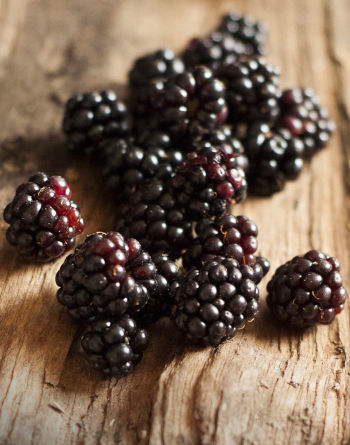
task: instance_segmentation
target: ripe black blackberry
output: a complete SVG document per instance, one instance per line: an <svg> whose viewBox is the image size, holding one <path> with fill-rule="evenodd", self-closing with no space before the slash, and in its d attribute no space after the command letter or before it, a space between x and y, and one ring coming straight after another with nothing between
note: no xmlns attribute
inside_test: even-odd
<svg viewBox="0 0 350 445"><path fill-rule="evenodd" d="M182 57L187 68L192 68L199 65L204 65L210 67L215 73L224 61L231 61L235 60L240 56L245 54L245 47L243 43L232 36L227 32L216 31L203 38L192 38L183 52Z"/></svg>
<svg viewBox="0 0 350 445"><path fill-rule="evenodd" d="M337 259L316 250L312 250L301 256L297 256L278 268L267 286L268 293L267 303L272 313L281 323L294 327L302 328L315 325L316 323L327 324L331 323L337 314L341 312L348 293L342 285L342 278L340 274L340 265Z"/></svg>
<svg viewBox="0 0 350 445"><path fill-rule="evenodd" d="M240 59L231 63L224 63L217 72L217 77L225 84L226 90L226 99L229 110L228 122L233 124L259 121L271 123L275 121L279 114L279 105L278 101L281 94L279 87L279 69L267 64L261 59L240 58Z"/></svg>
<svg viewBox="0 0 350 445"><path fill-rule="evenodd" d="M63 120L63 131L66 135L69 149L87 154L91 154L99 151L99 144L107 138L120 137L124 137L128 132L127 109L125 105L117 96L113 91L109 90L98 92L91 92L73 95L66 104Z"/></svg>
<svg viewBox="0 0 350 445"><path fill-rule="evenodd" d="M305 147L304 158L311 158L318 150L327 146L331 135L335 129L335 123L329 117L328 110L321 106L319 99L311 88L302 89L298 88L284 90L280 100L281 114L281 125L289 129L292 135L298 137L303 140Z"/></svg>
<svg viewBox="0 0 350 445"><path fill-rule="evenodd" d="M285 184L286 180L295 180L300 174L303 167L304 145L302 140L292 136L287 128L277 128L273 131L270 126L266 124L257 123L250 126L247 131L247 134L243 142L249 161L248 181L250 193L262 196L268 196L283 189Z"/></svg>
<svg viewBox="0 0 350 445"><path fill-rule="evenodd" d="M209 146L208 144L220 149L226 154L231 155L233 154L238 156L236 160L238 165L241 167L244 172L248 171L249 162L242 144L239 139L234 136L231 127L220 127L209 132L204 136L203 140L199 141L193 141L192 146L194 151L200 151L201 149Z"/></svg>
<svg viewBox="0 0 350 445"><path fill-rule="evenodd" d="M129 315L125 315L118 320L110 319L102 319L89 324L81 338L81 348L86 360L90 366L101 371L108 376L125 376L133 372L134 368L142 358L143 352L148 347L148 336L147 331L138 328L134 320Z"/></svg>
<svg viewBox="0 0 350 445"><path fill-rule="evenodd" d="M265 47L267 30L265 25L259 22L255 22L252 18L241 15L237 13L229 13L223 17L221 22L218 27L218 30L222 32L228 33L236 40L243 43L244 47L244 54L248 56L253 56L265 54Z"/></svg>
<svg viewBox="0 0 350 445"><path fill-rule="evenodd" d="M156 268L148 253L143 251L139 242L134 239L125 239L120 233L114 232L96 233L88 236L84 242L75 249L74 253L67 257L56 276L56 282L60 288L57 293L57 298L60 303L68 308L68 312L73 318L93 320L98 316L119 317L127 313L133 313L140 310L147 304L149 297L149 290L156 275Z"/></svg>
<svg viewBox="0 0 350 445"><path fill-rule="evenodd" d="M80 214L77 204L71 200L71 191L65 179L59 176L48 176L42 172L38 172L29 178L27 182L20 185L16 190L16 194L11 203L6 206L3 216L5 221L10 225L6 233L7 241L15 247L22 256L35 259L40 262L48 262L62 255L74 246L77 237L84 229L84 221Z"/></svg>
<svg viewBox="0 0 350 445"><path fill-rule="evenodd" d="M258 310L259 291L255 283L250 278L245 278L237 261L233 259L224 259L205 262L200 268L193 268L184 277L179 288L176 293L175 316L175 322L177 326L185 335L190 342L206 345L217 346L225 340L234 336L238 329L242 329L248 321L252 321Z"/></svg>
<svg viewBox="0 0 350 445"><path fill-rule="evenodd" d="M225 153L220 149L204 144L203 148L199 151L190 153L186 156L178 168L176 175L172 180L172 187L179 203L185 210L191 220L196 221L201 219L206 216L222 215L230 204L237 203L245 199L246 195L247 185L244 172L238 163L239 155L234 154L230 155Z"/></svg>
<svg viewBox="0 0 350 445"><path fill-rule="evenodd" d="M173 190L168 183L155 178L141 182L136 188L128 201L120 206L118 217L115 228L127 237L136 237L140 242L144 249L152 254L159 252L167 254L172 258L178 258L183 250L187 245L191 237L192 225L190 220L186 217L185 213L179 205Z"/></svg>
<svg viewBox="0 0 350 445"><path fill-rule="evenodd" d="M173 140L184 142L184 140L202 139L203 135L215 128L217 128L224 123L227 115L227 108L225 98L225 89L223 83L214 77L213 73L209 68L202 66L189 71L185 71L164 83L158 82L149 93L148 104L143 117L143 127L147 126L150 129L162 130L169 133Z"/></svg>
<svg viewBox="0 0 350 445"><path fill-rule="evenodd" d="M115 197L119 201L130 198L135 189L136 185L146 179L155 177L164 180L171 178L175 173L176 166L180 164L183 158L180 151L168 150L154 146L145 148L135 143L134 138L113 140L105 144L103 148L102 174L105 179L107 187L114 192Z"/></svg>
<svg viewBox="0 0 350 445"><path fill-rule="evenodd" d="M185 268L198 267L206 260L217 256L236 259L240 265L245 264L254 268L256 261L255 253L257 249L257 241L258 229L255 223L245 216L234 216L228 213L226 213L221 216L213 219L206 218L198 222L195 230L197 237L193 241L186 251L183 257L183 264Z"/></svg>
<svg viewBox="0 0 350 445"><path fill-rule="evenodd" d="M171 49L161 49L141 57L136 60L128 75L129 79L129 88L131 103L133 110L136 115L143 115L147 110L147 104L149 92L153 85L160 81L165 81L183 72L184 70L184 65L181 59L176 57L174 53Z"/></svg>
<svg viewBox="0 0 350 445"><path fill-rule="evenodd" d="M150 290L150 298L147 305L139 312L138 319L139 319L146 323L153 323L162 317L170 315L170 310L174 303L175 292L179 286L180 275L179 277L179 270L175 263L168 256L161 253L152 254L152 259L157 269L157 273L152 287Z"/></svg>

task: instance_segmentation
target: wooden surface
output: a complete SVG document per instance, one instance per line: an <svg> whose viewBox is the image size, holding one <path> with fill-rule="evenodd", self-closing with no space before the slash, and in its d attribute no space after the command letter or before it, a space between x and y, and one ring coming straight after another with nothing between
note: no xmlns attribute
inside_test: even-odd
<svg viewBox="0 0 350 445"><path fill-rule="evenodd" d="M85 366L77 352L75 340L77 328L56 301L54 275L62 261L40 266L24 263L4 241L5 224L0 222L0 444L161 444L165 445L214 444L315 444L348 445L350 441L350 312L348 306L332 325L291 336L273 325L264 305L266 279L262 287L262 308L257 320L235 338L217 349L197 350L185 347L171 324L163 322L151 328L151 345L135 374L125 379L105 380ZM268 60L282 66L282 86L313 86L337 122L338 128L329 148L316 157L297 182L288 184L285 191L269 199L251 199L234 209L236 214L245 214L258 223L260 252L271 260L272 269L296 254L303 253L312 247L322 249L338 257L342 263L345 283L349 289L350 131L349 121L350 99L350 4L348 0L244 0L238 1L190 0L74 0L0 0L0 208L4 207L13 195L15 186L38 169L67 176L87 222L87 232L111 229L115 215L113 203L100 196L103 188L93 167L67 153L60 131L62 104L72 92L112 86L123 95L126 74L132 60L142 53L164 46L180 49L191 35L208 33L222 12L232 9L250 14L270 24Z"/></svg>

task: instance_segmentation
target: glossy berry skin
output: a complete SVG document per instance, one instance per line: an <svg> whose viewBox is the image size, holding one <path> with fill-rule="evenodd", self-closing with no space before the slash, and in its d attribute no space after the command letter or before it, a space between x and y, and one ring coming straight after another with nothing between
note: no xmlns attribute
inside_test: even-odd
<svg viewBox="0 0 350 445"><path fill-rule="evenodd" d="M134 239L125 239L120 233L114 232L90 234L84 242L75 249L74 253L67 257L56 276L56 283L60 287L57 293L58 302L67 307L69 314L76 319L93 320L100 316L113 317L119 317L139 311L147 304L149 297L149 290L153 285L153 281L156 276L156 268L149 254L142 250L139 242Z"/></svg>
<svg viewBox="0 0 350 445"><path fill-rule="evenodd" d="M119 231L127 237L134 237L138 239L145 250L152 254L159 252L169 255L172 259L177 258L181 255L182 250L187 246L192 236L192 224L179 204L172 188L169 183L154 178L142 182L135 189L129 200L120 206L115 227Z"/></svg>
<svg viewBox="0 0 350 445"><path fill-rule="evenodd" d="M335 123L329 117L328 110L321 106L319 99L311 88L300 89L300 88L289 89L284 90L280 100L281 113L280 120L282 126L288 128L292 135L300 138L303 142L305 146L304 157L308 159L312 157L317 151L327 146L330 138L335 128Z"/></svg>
<svg viewBox="0 0 350 445"><path fill-rule="evenodd" d="M137 319L142 321L144 323L154 323L162 317L169 316L172 307L174 303L174 296L179 286L180 274L178 267L167 255L160 253L156 253L152 255L152 259L157 269L157 273L154 282L154 286L150 291L150 298L145 308L138 314Z"/></svg>
<svg viewBox="0 0 350 445"><path fill-rule="evenodd" d="M241 202L246 198L247 184L244 171L240 166L239 155L235 154L226 154L220 149L213 147L209 144L204 144L198 152L193 152L188 154L178 168L176 175L172 180L172 185L178 201L183 207L186 213L191 220L196 221L200 220L204 217L222 215L230 204Z"/></svg>
<svg viewBox="0 0 350 445"><path fill-rule="evenodd" d="M201 141L193 141L191 148L191 151L196 151L198 152L207 147L212 146L223 151L226 155L238 155L236 159L237 164L244 172L248 171L249 162L247 157L243 146L239 139L235 137L231 128L227 126L223 126L207 133Z"/></svg>
<svg viewBox="0 0 350 445"><path fill-rule="evenodd" d="M260 121L270 123L276 121L279 114L279 100L281 93L279 86L279 69L267 64L261 59L246 59L242 58L233 62L224 63L217 72L217 76L224 84L226 88L226 99L229 110L228 123L242 123Z"/></svg>
<svg viewBox="0 0 350 445"><path fill-rule="evenodd" d="M238 329L242 329L248 321L252 321L258 310L259 291L255 283L250 279L245 277L237 261L232 259L218 259L205 262L200 268L193 268L184 277L176 294L176 303L174 308L176 325L185 335L189 342L198 344L216 346L235 335Z"/></svg>
<svg viewBox="0 0 350 445"><path fill-rule="evenodd" d="M340 266L338 260L316 250L312 250L301 256L297 256L278 268L267 286L268 293L267 303L274 317L285 325L298 328L305 328L319 323L328 324L332 322L337 314L341 312L348 293L342 285L342 278L340 274Z"/></svg>
<svg viewBox="0 0 350 445"><path fill-rule="evenodd" d="M88 364L94 368L101 371L108 376L125 376L133 372L135 367L141 361L144 351L148 345L148 333L143 329L138 328L136 323L129 315L125 315L118 320L106 318L96 321L89 324L81 338L81 350Z"/></svg>
<svg viewBox="0 0 350 445"><path fill-rule="evenodd" d="M251 17L246 16L233 12L224 15L217 29L222 32L226 32L238 41L243 43L244 49L244 54L248 56L261 55L265 53L266 33L267 30L265 25L259 22L255 22Z"/></svg>
<svg viewBox="0 0 350 445"><path fill-rule="evenodd" d="M303 162L305 147L302 140L294 136L293 137L287 128L275 128L273 131L270 126L266 124L257 123L250 126L247 131L247 134L243 142L246 154L249 160L248 181L248 189L250 193L261 196L269 196L283 189L287 180L295 180L300 174L303 168L304 162Z"/></svg>
<svg viewBox="0 0 350 445"><path fill-rule="evenodd" d="M181 59L176 57L174 53L171 49L161 49L143 56L137 59L136 60L129 73L129 89L132 109L136 116L139 115L143 115L147 107L148 96L154 84L159 81L165 81L183 72L184 70L184 65Z"/></svg>
<svg viewBox="0 0 350 445"><path fill-rule="evenodd" d="M91 92L73 95L66 103L63 121L63 131L66 136L69 148L74 151L87 154L99 153L99 146L106 138L123 137L128 133L129 128L127 120L127 109L125 105L112 90L108 90L97 92Z"/></svg>
<svg viewBox="0 0 350 445"><path fill-rule="evenodd" d="M119 139L110 141L103 146L102 173L106 185L113 193L117 201L122 201L129 198L134 191L135 187L145 179L158 178L162 180L166 180L174 176L176 167L182 162L183 157L180 151L170 150L165 150L160 147L153 146L144 147L136 143L132 137L127 139Z"/></svg>
<svg viewBox="0 0 350 445"><path fill-rule="evenodd" d="M16 248L21 256L33 259L39 262L47 262L55 259L62 255L74 246L77 237L84 229L84 222L77 204L71 200L71 191L65 179L59 176L49 176L42 172L38 172L29 178L28 181L18 186L12 202L7 205L4 211L4 220L10 225L6 233L6 237L9 243Z"/></svg>
<svg viewBox="0 0 350 445"><path fill-rule="evenodd" d="M198 139L202 139L203 135L212 129L217 128L224 123L227 115L227 108L225 98L225 88L222 82L215 78L211 70L203 66L200 66L188 71L185 71L164 83L160 83L154 87L149 96L149 106L145 113L144 118L148 127L168 132L175 140L180 141Z"/></svg>
<svg viewBox="0 0 350 445"><path fill-rule="evenodd" d="M207 66L215 72L219 69L224 62L229 60L232 61L245 54L245 47L243 43L232 36L228 32L214 31L214 32L202 38L195 38L191 39L182 54L182 57L187 68L192 68L196 66L203 65Z"/></svg>
<svg viewBox="0 0 350 445"><path fill-rule="evenodd" d="M202 262L215 256L220 256L237 260L240 265L245 264L252 267L255 265L256 261L255 253L257 249L258 245L257 241L258 229L255 223L245 216L234 216L228 213L226 213L221 216L213 219L206 218L197 223L195 231L197 236L186 251L183 257L184 268L199 267Z"/></svg>

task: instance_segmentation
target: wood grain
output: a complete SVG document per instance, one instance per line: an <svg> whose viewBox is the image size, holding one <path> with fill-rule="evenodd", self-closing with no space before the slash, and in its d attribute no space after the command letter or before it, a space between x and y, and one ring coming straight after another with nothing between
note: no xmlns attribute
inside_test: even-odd
<svg viewBox="0 0 350 445"><path fill-rule="evenodd" d="M330 327L321 327L293 336L275 327L266 311L262 289L262 309L258 319L234 339L216 349L197 350L184 346L179 335L168 321L151 328L151 345L135 374L125 379L105 380L85 366L76 350L77 328L56 302L54 276L61 261L41 267L23 262L4 241L5 224L0 222L0 445L44 444L218 444L317 444L344 445L350 443L350 314L348 306ZM315 247L336 255L343 265L345 283L349 288L350 252L350 150L350 88L350 5L348 0L250 0L243 1L184 0L102 0L98 1L0 0L0 208L11 199L15 186L34 171L40 169L67 176L87 221L87 232L112 228L116 212L108 197L100 199L103 188L94 167L67 153L59 130L63 103L72 92L113 86L123 96L127 70L135 56L166 45L179 50L191 36L208 32L221 13L234 8L269 23L269 60L281 66L283 86L313 86L336 120L338 127L330 148L319 154L297 182L288 184L284 192L269 199L250 199L234 211L247 215L258 223L260 252L271 259L272 269L291 257Z"/></svg>

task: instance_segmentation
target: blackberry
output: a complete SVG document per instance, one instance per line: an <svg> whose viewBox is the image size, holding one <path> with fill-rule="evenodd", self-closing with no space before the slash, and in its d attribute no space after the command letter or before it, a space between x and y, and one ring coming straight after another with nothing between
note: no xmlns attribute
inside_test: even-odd
<svg viewBox="0 0 350 445"><path fill-rule="evenodd" d="M143 56L137 59L134 64L129 73L129 88L132 107L136 115L142 114L146 111L145 107L147 104L149 92L153 85L160 81L165 81L184 71L184 65L181 59L176 57L171 49L162 49Z"/></svg>
<svg viewBox="0 0 350 445"><path fill-rule="evenodd" d="M247 134L243 142L244 147L249 160L248 180L249 190L252 194L263 196L268 196L283 189L285 184L286 180L295 180L300 174L303 167L303 159L305 146L302 140L292 136L287 128L277 128L273 131L269 125L257 123L252 125L248 129Z"/></svg>
<svg viewBox="0 0 350 445"><path fill-rule="evenodd" d="M172 179L172 183L178 202L182 205L189 217L194 221L199 220L205 216L221 215L224 212L230 203L237 203L245 199L246 195L247 185L244 172L238 163L239 155L234 154L229 155L218 149L209 145L209 147L204 146L202 150L188 154L178 168L176 176Z"/></svg>
<svg viewBox="0 0 350 445"><path fill-rule="evenodd" d="M241 55L245 54L245 47L243 43L232 37L229 33L225 32L216 31L203 38L192 38L183 52L182 57L187 68L192 68L199 65L204 65L210 67L215 73L224 61L231 61L235 60Z"/></svg>
<svg viewBox="0 0 350 445"><path fill-rule="evenodd" d="M192 225L190 220L186 217L185 213L178 204L175 194L169 184L156 178L142 181L136 188L128 201L120 206L118 219L116 223L116 229L122 233L127 237L136 237L140 242L144 249L152 254L159 252L167 254L172 258L178 258L181 254L182 250L186 247L191 236Z"/></svg>
<svg viewBox="0 0 350 445"><path fill-rule="evenodd" d="M195 230L197 237L193 241L186 251L183 257L183 264L185 268L198 267L206 260L216 256L220 256L237 260L239 264L246 264L252 267L255 265L256 261L255 253L257 249L257 241L258 229L255 223L245 216L234 216L228 213L226 213L221 216L213 219L206 218L198 222Z"/></svg>
<svg viewBox="0 0 350 445"><path fill-rule="evenodd" d="M75 249L74 253L67 257L56 276L56 283L60 288L57 293L57 298L60 303L68 308L68 312L73 318L93 320L98 316L119 317L127 313L134 313L142 308L147 304L149 297L149 291L156 276L156 268L149 254L142 250L139 242L134 239L125 239L120 233L114 232L96 233L88 236L84 242Z"/></svg>
<svg viewBox="0 0 350 445"><path fill-rule="evenodd" d="M41 171L32 176L24 183L17 187L15 197L6 207L3 215L5 220L9 225L6 234L8 242L15 247L22 256L35 259L40 262L48 262L62 255L74 246L76 238L84 229L84 222L77 205L71 198L72 193L65 179L59 176L48 176Z"/></svg>
<svg viewBox="0 0 350 445"><path fill-rule="evenodd" d="M225 98L225 89L223 83L215 78L211 70L206 67L197 67L192 70L184 72L165 82L154 85L148 96L148 107L143 115L144 121L142 127L146 126L150 129L161 130L169 133L173 140L184 142L186 140L201 139L205 133L223 124L227 115L227 108Z"/></svg>
<svg viewBox="0 0 350 445"><path fill-rule="evenodd" d="M117 320L111 319L102 319L89 324L81 338L81 348L86 360L90 366L101 371L108 376L125 376L133 372L134 368L142 358L143 352L148 347L148 336L147 331L138 328L134 320L128 315L124 315L121 319Z"/></svg>
<svg viewBox="0 0 350 445"><path fill-rule="evenodd" d="M174 296L176 291L179 286L179 281L180 277L178 268L175 263L168 256L161 253L152 254L152 259L157 269L157 274L154 281L154 287L150 292L150 298L147 305L139 314L139 319L147 323L153 323L164 316L169 316L171 308L174 302Z"/></svg>
<svg viewBox="0 0 350 445"><path fill-rule="evenodd" d="M98 92L91 92L73 95L66 104L63 120L63 131L66 135L69 148L74 151L91 154L99 150L99 144L107 138L122 137L128 133L127 109L125 105L117 96L114 92L109 90Z"/></svg>
<svg viewBox="0 0 350 445"><path fill-rule="evenodd" d="M281 94L279 87L279 69L267 64L261 59L255 59L242 58L231 63L224 63L217 72L217 77L225 84L226 90L226 99L229 110L228 122L233 123L240 123L260 121L265 122L274 122L277 118L279 114L279 105L278 101Z"/></svg>
<svg viewBox="0 0 350 445"><path fill-rule="evenodd" d="M242 329L248 321L252 321L258 310L259 291L255 283L250 278L245 278L237 261L233 259L223 259L205 262L200 268L193 268L184 277L176 294L175 317L175 322L177 326L185 335L190 342L206 345L217 346L225 340L234 336L238 329Z"/></svg>
<svg viewBox="0 0 350 445"><path fill-rule="evenodd" d="M219 148L225 153L229 155L235 154L240 156L237 157L237 164L241 167L244 172L248 171L249 162L242 144L239 139L235 137L230 127L220 127L220 128L213 130L206 134L202 141L196 142L195 140L192 145L194 151L199 151L203 148L209 144L217 148Z"/></svg>
<svg viewBox="0 0 350 445"><path fill-rule="evenodd" d="M342 285L342 278L340 274L340 265L337 259L316 250L312 250L301 256L297 256L278 268L267 286L268 293L267 303L273 315L283 324L295 327L302 328L315 325L316 323L327 324L331 323L342 310L347 294L346 290Z"/></svg>
<svg viewBox="0 0 350 445"><path fill-rule="evenodd" d="M103 151L102 174L105 178L107 187L113 191L118 201L129 198L134 191L136 185L149 178L155 177L164 180L174 176L176 167L182 160L182 155L180 151L165 150L156 146L144 148L136 144L132 138L109 141L109 143L104 145Z"/></svg>
<svg viewBox="0 0 350 445"><path fill-rule="evenodd" d="M221 22L218 27L218 30L222 32L228 33L236 40L243 43L245 55L250 56L261 55L265 53L266 33L266 29L265 25L259 22L255 22L250 17L246 17L236 13L229 13L223 17Z"/></svg>
<svg viewBox="0 0 350 445"><path fill-rule="evenodd" d="M322 148L327 146L331 135L335 129L335 123L329 117L328 111L320 105L319 99L311 88L302 89L298 88L284 90L280 100L281 114L281 125L289 129L293 136L297 136L304 141L305 149L304 158L311 158L315 152Z"/></svg>

